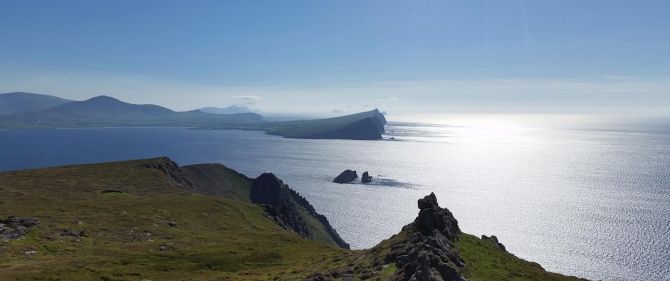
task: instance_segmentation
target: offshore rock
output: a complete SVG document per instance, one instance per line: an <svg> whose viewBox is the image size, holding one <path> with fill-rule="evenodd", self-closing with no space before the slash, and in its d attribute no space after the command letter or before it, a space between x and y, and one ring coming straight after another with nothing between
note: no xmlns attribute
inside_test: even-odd
<svg viewBox="0 0 670 281"><path fill-rule="evenodd" d="M368 183L372 181L372 178L367 171L363 173L361 178L361 182L364 183Z"/></svg>
<svg viewBox="0 0 670 281"><path fill-rule="evenodd" d="M350 183L354 181L358 178L356 171L354 171L347 169L338 175L333 181L333 182L342 184L343 183Z"/></svg>

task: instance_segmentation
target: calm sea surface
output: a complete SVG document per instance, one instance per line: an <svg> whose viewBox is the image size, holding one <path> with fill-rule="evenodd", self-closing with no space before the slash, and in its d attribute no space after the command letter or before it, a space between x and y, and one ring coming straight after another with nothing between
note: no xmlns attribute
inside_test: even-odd
<svg viewBox="0 0 670 281"><path fill-rule="evenodd" d="M539 263L548 270L594 279L613 280L670 280L670 134L614 131L564 130L418 125L390 125L387 130L396 141L299 140L264 135L260 132L236 131L208 131L168 128L138 128L16 130L0 130L0 170L8 170L160 156L169 156L180 164L219 162L253 177L265 171L272 171L311 201L320 213L325 214L344 239L356 248L370 247L397 232L417 215L416 199L435 191L441 205L454 213L464 231L475 235L494 234L516 255ZM345 168L368 172L375 177L375 185L334 184L329 181Z"/></svg>

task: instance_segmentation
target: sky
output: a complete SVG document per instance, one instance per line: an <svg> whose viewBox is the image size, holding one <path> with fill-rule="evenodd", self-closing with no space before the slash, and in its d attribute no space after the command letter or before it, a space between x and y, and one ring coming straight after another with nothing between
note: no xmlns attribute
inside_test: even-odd
<svg viewBox="0 0 670 281"><path fill-rule="evenodd" d="M399 115L454 112L614 112L618 114L670 111L670 1L527 0L453 1L312 1L201 1L121 1L65 1L0 0L0 92L21 91L48 94L79 100L103 94L134 103L153 103L180 110L209 106L246 105L264 112L328 113L336 109L348 113L377 108Z"/></svg>

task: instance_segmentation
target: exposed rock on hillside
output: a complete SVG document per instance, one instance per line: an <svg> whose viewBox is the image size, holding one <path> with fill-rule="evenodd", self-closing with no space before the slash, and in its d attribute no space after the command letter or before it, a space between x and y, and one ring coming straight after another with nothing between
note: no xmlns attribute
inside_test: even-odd
<svg viewBox="0 0 670 281"><path fill-rule="evenodd" d="M29 217L22 218L14 216L11 216L5 219L0 219L0 239L16 239L21 237L28 233L29 230L38 224L38 222L35 218Z"/></svg>
<svg viewBox="0 0 670 281"><path fill-rule="evenodd" d="M188 178L183 174L181 169L175 162L170 159L166 157L162 157L157 159L157 161L145 163L142 166L146 168L157 169L165 174L176 183L182 185L187 186L187 187L192 185Z"/></svg>
<svg viewBox="0 0 670 281"><path fill-rule="evenodd" d="M358 177L357 172L352 170L347 169L341 173L334 179L333 178L333 182L342 184L343 183L349 183L355 181Z"/></svg>
<svg viewBox="0 0 670 281"><path fill-rule="evenodd" d="M438 206L436 196L432 193L418 201L419 214L414 222L404 227L402 231L407 234L408 239L393 246L391 252L386 256L386 261L394 261L398 270L395 275L395 280L465 280L460 274L458 269L464 265L454 245L455 240L460 232L457 221L448 209Z"/></svg>
<svg viewBox="0 0 670 281"><path fill-rule="evenodd" d="M250 195L251 202L264 205L267 213L283 228L292 230L304 237L317 240L315 227L310 226L310 218L302 214L306 213L322 225L325 230L327 235L326 239L331 240L337 245L343 248L349 248L349 246L337 233L331 226L326 217L317 213L312 205L303 197L291 189L272 173L264 173L254 180L251 190Z"/></svg>
<svg viewBox="0 0 670 281"><path fill-rule="evenodd" d="M497 237L494 235L490 236L482 235L481 239L485 241L490 241L494 246L494 247L503 251L506 251L506 249L504 245L498 241Z"/></svg>

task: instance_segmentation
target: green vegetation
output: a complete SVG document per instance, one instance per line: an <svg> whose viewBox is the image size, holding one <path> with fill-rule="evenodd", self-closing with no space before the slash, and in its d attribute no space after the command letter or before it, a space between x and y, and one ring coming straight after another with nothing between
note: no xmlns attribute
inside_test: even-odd
<svg viewBox="0 0 670 281"><path fill-rule="evenodd" d="M363 251L350 251L305 239L290 231L281 228L265 215L262 207L249 202L244 192L249 190L250 179L220 165L190 166L183 168L186 178L181 178L165 169L168 158L153 159L0 173L0 214L37 218L40 223L20 239L0 241L0 280L302 280L313 273L352 270L355 279L388 280L397 270L394 264L379 264L379 259L388 253L393 245L406 239L402 233L380 243L377 247ZM494 248L486 242L468 235L461 235L457 246L466 262L462 273L471 280L573 280L570 278L545 272L536 264L524 261ZM183 180L190 180L193 186L209 186L211 194L197 193L184 187ZM69 237L58 234L63 230L86 231L83 237ZM225 191L218 194L212 187L214 183ZM209 174L214 180L206 180Z"/></svg>
<svg viewBox="0 0 670 281"><path fill-rule="evenodd" d="M529 262L519 258L510 253L495 248L491 241L486 241L468 234L461 234L456 244L461 256L465 261L464 275L471 281L499 281L546 280L584 280L573 277L568 277L558 274L545 271L539 264L533 262Z"/></svg>

